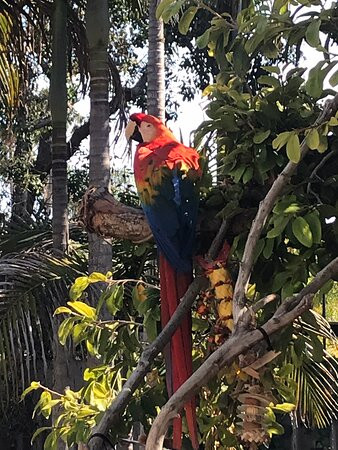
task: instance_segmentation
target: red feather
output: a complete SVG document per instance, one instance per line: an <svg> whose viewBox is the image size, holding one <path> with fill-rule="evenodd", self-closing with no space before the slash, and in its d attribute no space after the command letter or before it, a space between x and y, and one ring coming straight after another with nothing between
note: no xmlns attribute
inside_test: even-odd
<svg viewBox="0 0 338 450"><path fill-rule="evenodd" d="M165 351L167 370L167 385L170 396L192 375L192 362L191 355L192 351L191 328L191 318L188 313L174 334ZM178 273L171 266L164 256L161 253L160 258L161 305L161 318L162 326L165 326L175 311L181 299L190 285L192 278L192 274L182 273ZM195 399L191 399L184 407L190 438L194 449L198 449L198 443ZM181 449L182 441L182 419L178 418L173 420L173 448L177 450Z"/></svg>

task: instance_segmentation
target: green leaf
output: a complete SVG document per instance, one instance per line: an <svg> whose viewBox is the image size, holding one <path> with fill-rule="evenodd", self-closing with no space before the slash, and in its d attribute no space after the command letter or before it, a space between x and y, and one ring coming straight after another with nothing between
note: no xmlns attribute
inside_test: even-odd
<svg viewBox="0 0 338 450"><path fill-rule="evenodd" d="M55 310L55 311L53 315L55 316L56 315L64 313L69 314L73 313L72 312L70 308L63 306L59 307Z"/></svg>
<svg viewBox="0 0 338 450"><path fill-rule="evenodd" d="M47 430L51 430L53 428L51 427L41 427L37 429L34 433L31 439L31 445L32 445L34 441L37 437L39 435L43 432Z"/></svg>
<svg viewBox="0 0 338 450"><path fill-rule="evenodd" d="M174 2L169 2L169 5L163 11L161 15L164 22L167 23L168 23L171 18L180 12L181 9L186 0L177 0Z"/></svg>
<svg viewBox="0 0 338 450"><path fill-rule="evenodd" d="M322 243L321 242L322 236L322 229L321 222L319 217L319 213L315 212L311 212L304 217L310 227L313 239L313 243L318 244Z"/></svg>
<svg viewBox="0 0 338 450"><path fill-rule="evenodd" d="M271 257L274 247L274 239L266 239L265 244L264 250L263 251L263 255L265 259L269 259Z"/></svg>
<svg viewBox="0 0 338 450"><path fill-rule="evenodd" d="M319 33L321 24L321 20L320 19L316 19L311 21L306 30L305 34L305 38L308 44L312 47L316 47L321 44L320 43Z"/></svg>
<svg viewBox="0 0 338 450"><path fill-rule="evenodd" d="M242 179L244 184L248 183L252 178L253 176L253 167L248 167L245 171Z"/></svg>
<svg viewBox="0 0 338 450"><path fill-rule="evenodd" d="M332 87L335 87L338 83L338 71L337 71L330 77L329 82Z"/></svg>
<svg viewBox="0 0 338 450"><path fill-rule="evenodd" d="M245 49L242 44L238 41L234 44L233 51L233 64L235 72L241 76L246 76L247 73L250 67L250 59Z"/></svg>
<svg viewBox="0 0 338 450"><path fill-rule="evenodd" d="M257 79L258 83L270 86L276 88L280 87L280 83L278 79L272 76L266 75L262 75Z"/></svg>
<svg viewBox="0 0 338 450"><path fill-rule="evenodd" d="M327 150L328 146L328 141L326 136L320 135L320 141L319 145L317 149L319 153L323 153Z"/></svg>
<svg viewBox="0 0 338 450"><path fill-rule="evenodd" d="M307 94L315 98L319 98L321 94L323 89L323 83L325 75L321 69L325 62L321 61L317 64L317 65L310 70L309 73L308 79L305 85L305 89Z"/></svg>
<svg viewBox="0 0 338 450"><path fill-rule="evenodd" d="M307 133L306 138L306 143L310 150L316 150L318 147L320 143L320 139L318 131L316 128L313 128Z"/></svg>
<svg viewBox="0 0 338 450"><path fill-rule="evenodd" d="M288 0L275 0L273 4L273 11L277 11L275 12L279 13L281 9L282 8L290 1Z"/></svg>
<svg viewBox="0 0 338 450"><path fill-rule="evenodd" d="M286 150L288 158L294 163L299 163L301 154L300 149L300 144L298 135L294 133L292 133L291 137L287 140Z"/></svg>
<svg viewBox="0 0 338 450"><path fill-rule="evenodd" d="M259 144L266 140L269 135L270 135L271 131L272 130L263 130L256 133L253 138L253 141L255 144Z"/></svg>
<svg viewBox="0 0 338 450"><path fill-rule="evenodd" d="M96 315L96 309L92 307L83 302L79 301L74 301L66 303L76 312L82 316L92 319L94 319Z"/></svg>
<svg viewBox="0 0 338 450"><path fill-rule="evenodd" d="M274 228L267 233L267 238L271 239L276 237L280 236L289 222L290 220L290 216L284 216L286 217L282 217L280 221L275 221L274 226Z"/></svg>
<svg viewBox="0 0 338 450"><path fill-rule="evenodd" d="M86 276L81 276L83 277L78 277L75 281L70 290L70 299L73 300L77 300L82 295L83 291L87 288L89 284L88 277Z"/></svg>
<svg viewBox="0 0 338 450"><path fill-rule="evenodd" d="M305 246L309 248L312 246L313 242L313 238L311 230L309 225L307 221L302 217L297 217L292 223L292 230L295 236L300 243Z"/></svg>
<svg viewBox="0 0 338 450"><path fill-rule="evenodd" d="M273 149L277 149L278 150L282 148L287 142L291 134L293 134L293 132L286 131L279 134L277 136L273 141L272 144Z"/></svg>
<svg viewBox="0 0 338 450"><path fill-rule="evenodd" d="M110 313L114 316L118 310L119 311L122 307L123 306L124 286L121 284L115 284L110 290L110 295L107 297L106 302L107 308Z"/></svg>
<svg viewBox="0 0 338 450"><path fill-rule="evenodd" d="M56 450L57 448L57 444L58 438L57 434L55 430L53 430L47 437L44 443L44 450Z"/></svg>
<svg viewBox="0 0 338 450"><path fill-rule="evenodd" d="M145 315L144 321L144 325L147 333L148 338L152 341L156 339L157 335L157 317L156 313L153 312L155 311L150 311L149 313Z"/></svg>
<svg viewBox="0 0 338 450"><path fill-rule="evenodd" d="M278 74L280 74L280 68L277 66L262 66L262 70L263 69L268 72Z"/></svg>
<svg viewBox="0 0 338 450"><path fill-rule="evenodd" d="M178 26L178 28L181 34L186 35L189 29L191 23L198 9L199 8L195 6L191 6L185 11L180 20Z"/></svg>
<svg viewBox="0 0 338 450"><path fill-rule="evenodd" d="M209 42L211 29L209 28L201 35L196 39L196 43L197 47L201 49L205 48L208 44Z"/></svg>
<svg viewBox="0 0 338 450"><path fill-rule="evenodd" d="M170 6L171 4L175 2L175 0L162 0L159 4L156 11L156 18L159 19L160 19L161 15L162 15L164 10Z"/></svg>

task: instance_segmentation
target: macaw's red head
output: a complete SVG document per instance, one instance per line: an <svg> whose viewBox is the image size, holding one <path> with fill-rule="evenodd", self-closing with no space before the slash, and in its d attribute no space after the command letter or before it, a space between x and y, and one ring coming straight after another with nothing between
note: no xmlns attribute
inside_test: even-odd
<svg viewBox="0 0 338 450"><path fill-rule="evenodd" d="M125 133L128 140L133 139L139 142L151 142L156 139L162 136L169 136L173 139L175 139L170 131L161 121L161 120L153 116L142 113L135 113L130 116L130 120L126 128Z"/></svg>

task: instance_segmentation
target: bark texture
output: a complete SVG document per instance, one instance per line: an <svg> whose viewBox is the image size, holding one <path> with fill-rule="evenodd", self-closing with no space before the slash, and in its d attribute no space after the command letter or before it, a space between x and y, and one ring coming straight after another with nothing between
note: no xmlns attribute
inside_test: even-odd
<svg viewBox="0 0 338 450"><path fill-rule="evenodd" d="M67 5L65 0L55 0L54 8L52 59L51 84L50 87L50 98L52 121L52 185L53 207L53 247L55 252L62 254L67 250L68 240L68 217L67 204L68 200L67 189L67 154L66 131L67 109L67 88L66 84L67 56L66 26L67 20Z"/></svg>
<svg viewBox="0 0 338 450"><path fill-rule="evenodd" d="M144 242L152 238L152 233L147 222L144 214L142 210L124 205L118 201L110 194L106 188L90 188L85 195L82 200L79 213L81 223L89 232L97 234L105 238L127 239L135 243L139 243Z"/></svg>
<svg viewBox="0 0 338 450"><path fill-rule="evenodd" d="M164 121L165 119L165 76L164 53L164 28L162 19L158 20L156 18L156 11L159 1L157 0L150 0L149 11L148 55L147 78L148 82L147 89L147 107L148 113L157 117Z"/></svg>
<svg viewBox="0 0 338 450"><path fill-rule="evenodd" d="M109 135L110 128L109 123L108 80L108 53L109 21L108 4L107 0L87 0L86 21L87 36L89 45L90 70L90 99L91 103L90 116L90 145L89 168L89 182L91 187L102 187L109 188L110 178ZM100 237L92 233L89 233L89 273L96 271L104 273L111 269L112 252L110 244L105 241Z"/></svg>

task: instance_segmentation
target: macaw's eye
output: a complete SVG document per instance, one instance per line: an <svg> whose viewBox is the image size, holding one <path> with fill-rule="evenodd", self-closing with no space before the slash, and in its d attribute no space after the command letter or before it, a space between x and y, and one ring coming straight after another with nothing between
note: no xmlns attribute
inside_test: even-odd
<svg viewBox="0 0 338 450"><path fill-rule="evenodd" d="M150 126L151 128L151 124L150 124L145 125L149 128Z"/></svg>

